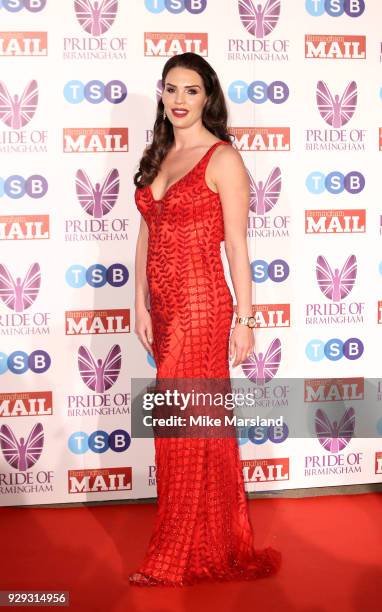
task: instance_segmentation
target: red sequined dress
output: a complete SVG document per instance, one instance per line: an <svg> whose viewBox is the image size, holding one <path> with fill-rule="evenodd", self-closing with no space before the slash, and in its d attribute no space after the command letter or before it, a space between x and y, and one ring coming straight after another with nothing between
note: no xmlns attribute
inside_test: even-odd
<svg viewBox="0 0 382 612"><path fill-rule="evenodd" d="M224 239L223 215L219 195L209 188L205 180L205 170L213 152L220 144L230 144L218 140L188 173L169 187L162 199L155 200L149 185L135 191L136 205L148 225L149 239L146 271L148 280L153 331L153 350L158 377L185 377L192 378L229 377L228 345L233 313L233 300L225 279L219 245ZM189 585L203 581L222 581L238 579L253 579L274 574L280 567L281 553L269 547L262 550L254 550L252 529L249 519L240 456L236 437L216 438L174 438L154 437L158 507L154 528L144 560L137 572L129 576L130 583L143 586L164 585Z"/></svg>

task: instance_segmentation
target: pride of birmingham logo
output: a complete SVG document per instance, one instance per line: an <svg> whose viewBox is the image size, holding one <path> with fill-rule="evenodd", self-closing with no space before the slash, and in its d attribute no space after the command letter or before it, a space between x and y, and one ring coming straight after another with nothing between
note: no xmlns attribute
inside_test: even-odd
<svg viewBox="0 0 382 612"><path fill-rule="evenodd" d="M319 288L323 294L331 303L320 304L320 303L306 305L306 324L314 324L325 325L347 323L362 323L364 318L363 313L365 304L362 302L352 302L347 304L343 302L350 294L354 286L357 276L357 261L356 256L352 254L347 257L341 269L338 266L333 269L323 255L318 255L316 263L316 278Z"/></svg>
<svg viewBox="0 0 382 612"><path fill-rule="evenodd" d="M355 413L353 407L348 407L342 415L339 420L331 420L323 409L318 409L315 413L314 421L315 425L315 432L319 442L329 454L305 456L304 463L304 475L309 477L316 476L342 476L348 473L360 473L362 469L362 465L364 453L360 451L341 453L354 436L355 426Z"/></svg>
<svg viewBox="0 0 382 612"><path fill-rule="evenodd" d="M4 458L10 466L19 471L25 471L31 468L37 461L40 457L43 449L44 439L43 427L41 423L35 423L26 440L22 437L18 440L10 427L4 424L0 429L0 445Z"/></svg>
<svg viewBox="0 0 382 612"><path fill-rule="evenodd" d="M257 385L261 386L270 381L277 374L281 359L281 341L276 337L270 344L265 353L261 352L257 354L254 352L242 362L241 366L242 370L246 377Z"/></svg>
<svg viewBox="0 0 382 612"><path fill-rule="evenodd" d="M352 81L347 84L341 95L338 93L332 93L328 86L323 80L317 81L316 94L316 101L319 113L322 118L332 129L310 129L306 130L306 150L365 150L365 142L366 131L358 128L354 128L348 132L342 128L353 118L357 105L357 85L355 81Z"/></svg>
<svg viewBox="0 0 382 612"><path fill-rule="evenodd" d="M241 21L243 25L249 33L257 38L263 38L272 32L276 25L277 25L280 13L280 0L267 0L266 4L263 6L256 0L239 0L239 13Z"/></svg>
<svg viewBox="0 0 382 612"><path fill-rule="evenodd" d="M251 211L260 216L264 216L268 212L277 204L281 189L281 173L280 168L277 167L272 170L264 185L263 181L255 182L251 174L248 172L250 183L250 207Z"/></svg>
<svg viewBox="0 0 382 612"><path fill-rule="evenodd" d="M228 60L245 61L288 61L289 40L282 40L270 37L279 21L281 2L280 0L268 0L260 2L257 0L238 0L238 10L240 21L247 32L251 35L251 39L231 38L228 39Z"/></svg>
<svg viewBox="0 0 382 612"><path fill-rule="evenodd" d="M119 344L113 344L104 359L95 356L86 346L82 345L78 348L77 363L80 376L87 388L94 392L82 395L71 395L67 396L67 414L71 417L96 416L100 414L105 415L116 415L123 416L130 414L131 394L122 390L118 390L113 393L109 391L117 381L121 370L122 360L121 348Z"/></svg>
<svg viewBox="0 0 382 612"><path fill-rule="evenodd" d="M0 80L0 118L6 125L12 129L19 130L30 122L34 115L38 104L38 88L36 80L31 80L26 86L20 98L18 94L11 95L8 90L4 82Z"/></svg>
<svg viewBox="0 0 382 612"><path fill-rule="evenodd" d="M100 36L106 32L113 24L118 10L118 0L93 0L93 3L89 0L75 0L74 5L75 13L79 23L85 31L93 36Z"/></svg>
<svg viewBox="0 0 382 612"><path fill-rule="evenodd" d="M338 302L348 296L354 285L357 274L357 263L355 255L350 255L346 260L341 270L338 268L332 269L324 256L320 256L317 258L316 269L316 275L319 288L326 297L334 302Z"/></svg>
<svg viewBox="0 0 382 612"><path fill-rule="evenodd" d="M33 263L29 268L23 280L19 277L13 278L7 267L3 264L0 264L0 300L10 309L16 312L22 312L27 309L33 304L37 297L39 292L41 281L40 267L38 263Z"/></svg>
<svg viewBox="0 0 382 612"><path fill-rule="evenodd" d="M102 233L102 240L127 240L127 228L130 220L126 218L119 218L105 219L106 215L108 215L115 205L119 194L119 171L115 168L108 173L103 182L97 182L93 184L86 172L80 169L76 172L75 185L77 197L81 207L91 218L81 219L65 219L65 241L92 240L97 240Z"/></svg>
<svg viewBox="0 0 382 612"><path fill-rule="evenodd" d="M279 166L272 169L265 182L261 181L255 182L250 172L247 170L250 186L250 210L255 216L248 215L248 237L285 237L289 236L288 225L290 221L290 216L280 215L272 217L266 216L277 204L280 195L282 182L281 177L281 172Z"/></svg>
<svg viewBox="0 0 382 612"><path fill-rule="evenodd" d="M335 128L340 128L347 123L352 117L355 111L357 102L357 86L355 81L351 81L346 87L341 97L337 94L332 95L328 87L324 81L318 81L317 85L316 96L317 104L321 117L331 126Z"/></svg>
<svg viewBox="0 0 382 612"><path fill-rule="evenodd" d="M48 134L47 130L33 129L31 131L23 130L30 122L34 116L37 108L39 95L38 92L38 85L36 80L31 80L25 87L22 93L10 93L5 83L0 80L0 119L10 130L1 132L1 138L0 153L34 153L47 152L47 142Z"/></svg>
<svg viewBox="0 0 382 612"><path fill-rule="evenodd" d="M86 172L80 169L76 174L76 191L79 202L84 211L94 218L100 218L107 214L114 206L118 197L119 191L119 174L117 169L112 169L106 177L102 185L98 182L93 186Z"/></svg>
<svg viewBox="0 0 382 612"><path fill-rule="evenodd" d="M78 350L78 365L80 374L83 381L91 390L99 393L103 393L111 387L117 381L121 367L121 350L120 345L116 344L111 347L105 360L94 358L89 349L84 346L80 346Z"/></svg>
<svg viewBox="0 0 382 612"><path fill-rule="evenodd" d="M87 36L75 36L65 35L63 39L63 58L71 61L76 60L104 60L105 56L109 61L127 59L127 38L116 36L103 36L111 27L114 23L118 10L118 0L74 0L74 12L77 20L84 32L86 32Z"/></svg>
<svg viewBox="0 0 382 612"><path fill-rule="evenodd" d="M320 409L317 410L315 416L315 429L317 437L320 443L325 449L331 453L338 453L346 447L354 435L355 423L355 413L353 407L349 407L342 416L339 422L330 420L324 410Z"/></svg>

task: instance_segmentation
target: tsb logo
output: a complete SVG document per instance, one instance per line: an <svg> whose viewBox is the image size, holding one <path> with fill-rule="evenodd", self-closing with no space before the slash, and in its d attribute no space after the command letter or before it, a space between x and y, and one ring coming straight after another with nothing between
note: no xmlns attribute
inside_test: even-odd
<svg viewBox="0 0 382 612"><path fill-rule="evenodd" d="M257 283L265 282L268 278L274 282L282 282L288 278L289 274L289 266L285 260L277 259L268 264L265 260L256 260L251 262L251 266L252 280Z"/></svg>
<svg viewBox="0 0 382 612"><path fill-rule="evenodd" d="M3 8L8 11L15 13L25 9L31 12L39 12L44 9L46 4L46 0L0 0L0 8Z"/></svg>
<svg viewBox="0 0 382 612"><path fill-rule="evenodd" d="M45 351L41 349L37 349L29 355L26 352L19 350L13 352L8 356L4 353L0 352L0 375L9 371L15 374L22 374L29 370L34 373L39 374L43 373L48 370L51 364L51 359L49 354Z"/></svg>
<svg viewBox="0 0 382 612"><path fill-rule="evenodd" d="M306 186L309 192L316 194L322 194L325 190L332 194L338 194L344 191L348 192L350 194L358 194L365 188L365 178L360 172L352 171L345 175L338 171L333 171L326 175L324 173L317 171L313 171L308 176L306 180Z"/></svg>
<svg viewBox="0 0 382 612"><path fill-rule="evenodd" d="M12 175L4 180L1 176L0 179L0 197L7 196L13 199L19 199L27 195L32 198L35 199L41 198L46 195L48 188L48 182L42 175L31 175L26 179L19 175Z"/></svg>
<svg viewBox="0 0 382 612"><path fill-rule="evenodd" d="M87 268L81 265L73 265L66 271L66 281L68 285L74 288L80 288L87 284L95 288L103 287L107 283L114 287L121 287L127 283L129 276L128 270L122 263L115 263L107 268L101 264L95 264Z"/></svg>
<svg viewBox="0 0 382 612"><path fill-rule="evenodd" d="M249 441L257 445L263 444L269 440L271 442L276 444L284 442L289 437L289 429L286 423L284 421L283 425L265 426L250 426L247 431L244 429L240 431L240 436L238 438L239 445L243 445Z"/></svg>
<svg viewBox="0 0 382 612"><path fill-rule="evenodd" d="M66 100L72 104L79 104L85 100L93 104L97 104L102 103L105 99L112 104L118 104L124 101L127 96L127 87L122 81L116 80L109 81L106 85L101 81L97 80L92 80L85 84L80 81L72 80L65 84L63 93Z"/></svg>
<svg viewBox="0 0 382 612"><path fill-rule="evenodd" d="M207 0L145 0L145 5L148 10L153 13L159 13L167 9L170 13L177 14L182 12L185 10L192 14L198 14L203 12L206 8L207 4Z"/></svg>
<svg viewBox="0 0 382 612"><path fill-rule="evenodd" d="M305 4L307 12L313 16L320 16L325 13L330 16L335 17L341 16L344 13L350 17L359 17L365 11L365 4L364 0L306 0Z"/></svg>
<svg viewBox="0 0 382 612"><path fill-rule="evenodd" d="M355 360L360 358L364 351L364 346L361 340L357 338L350 338L343 342L343 341L337 338L334 338L324 342L318 339L311 340L307 345L305 351L309 360L314 361L321 361L325 357L332 361L336 361L344 357L350 360Z"/></svg>
<svg viewBox="0 0 382 612"><path fill-rule="evenodd" d="M131 441L131 437L127 431L120 429L109 434L105 431L101 430L96 431L89 435L84 432L75 432L69 437L68 446L71 451L76 454L83 454L90 450L96 453L104 453L109 449L115 452L121 452L125 451L129 448Z"/></svg>
<svg viewBox="0 0 382 612"><path fill-rule="evenodd" d="M238 80L231 83L228 90L229 98L235 103L241 104L249 100L257 104L262 104L268 100L275 104L282 104L289 98L289 89L286 83L279 81L275 81L268 85L268 84L262 81L255 81L249 84L244 81Z"/></svg>

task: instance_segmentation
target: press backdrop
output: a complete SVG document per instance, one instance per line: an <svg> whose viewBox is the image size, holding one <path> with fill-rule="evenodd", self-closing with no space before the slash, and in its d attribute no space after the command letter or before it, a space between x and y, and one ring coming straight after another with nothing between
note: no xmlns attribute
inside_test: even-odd
<svg viewBox="0 0 382 612"><path fill-rule="evenodd" d="M161 69L169 56L191 50L207 58L219 75L229 109L229 127L251 177L251 208L248 220L248 240L253 278L253 304L257 319L256 352L245 366L232 369L232 378L255 384L263 365L270 379L258 396L259 413L265 416L283 409L284 428L252 429L239 442L248 492L381 481L382 455L379 378L382 312L380 167L381 129L381 5L380 1L222 0L1 0L0 149L1 157L0 198L0 505L17 505L153 497L156 493L153 439L136 439L131 434L131 379L155 377L155 365L134 335L134 253L139 224L132 179L144 147L151 141ZM288 421L296 411L311 434L294 440ZM291 390L295 381L302 383L299 402L292 401ZM230 288L227 260L221 251Z"/></svg>

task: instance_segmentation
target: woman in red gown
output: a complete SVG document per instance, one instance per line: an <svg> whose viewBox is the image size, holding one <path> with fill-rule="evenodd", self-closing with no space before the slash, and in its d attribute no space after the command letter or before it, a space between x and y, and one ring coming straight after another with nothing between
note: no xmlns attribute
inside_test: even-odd
<svg viewBox="0 0 382 612"><path fill-rule="evenodd" d="M246 317L252 314L252 285L246 238L249 197L248 177L240 155L232 146L227 129L227 110L223 93L216 73L202 57L192 52L171 57L165 64L162 75L163 94L158 104L152 144L145 151L134 179L136 204L142 216L136 252L135 332L144 346L154 357L157 368L157 379L229 379L229 358L234 368L254 349L253 330L246 319L236 322L230 337L234 302L225 279L219 244L224 241L237 303L238 316ZM281 554L273 549L255 550L249 518L239 451L236 437L163 437L155 436L155 452L158 507L153 533L144 559L138 570L129 576L130 584L144 586L167 585L189 585L199 582L257 578L272 575L279 569Z"/></svg>

